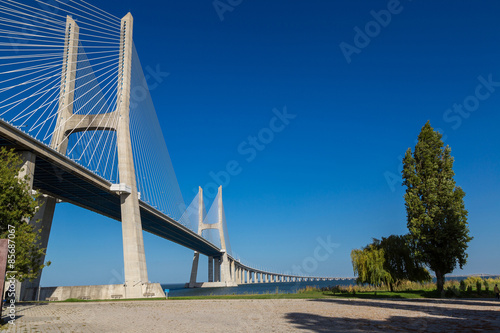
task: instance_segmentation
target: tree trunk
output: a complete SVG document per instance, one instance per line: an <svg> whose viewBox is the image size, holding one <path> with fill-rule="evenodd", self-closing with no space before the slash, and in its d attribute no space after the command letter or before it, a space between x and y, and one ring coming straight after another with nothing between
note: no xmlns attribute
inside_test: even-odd
<svg viewBox="0 0 500 333"><path fill-rule="evenodd" d="M391 292L393 292L393 283L389 283L390 291Z"/></svg>
<svg viewBox="0 0 500 333"><path fill-rule="evenodd" d="M435 271L436 275L437 291L439 296L443 297L442 293L443 293L445 279L445 275L443 274L439 271Z"/></svg>

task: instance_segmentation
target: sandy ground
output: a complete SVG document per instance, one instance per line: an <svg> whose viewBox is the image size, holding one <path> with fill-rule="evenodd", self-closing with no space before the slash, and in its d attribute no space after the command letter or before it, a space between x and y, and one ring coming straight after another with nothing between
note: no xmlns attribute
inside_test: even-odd
<svg viewBox="0 0 500 333"><path fill-rule="evenodd" d="M353 300L344 299L323 300L216 300L113 302L87 303L54 303L41 305L25 304L16 307L18 317L14 325L6 324L2 327L5 332L150 332L304 332L500 332L500 302L493 300ZM7 320L4 308L3 319Z"/></svg>

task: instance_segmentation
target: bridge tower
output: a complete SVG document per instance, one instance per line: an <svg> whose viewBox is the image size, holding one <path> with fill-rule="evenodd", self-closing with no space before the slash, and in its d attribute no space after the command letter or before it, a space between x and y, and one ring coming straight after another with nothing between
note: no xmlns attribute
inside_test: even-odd
<svg viewBox="0 0 500 333"><path fill-rule="evenodd" d="M65 44L58 111L55 130L50 143L51 147L65 156L67 148L69 136L74 133L92 130L99 130L116 131L118 156L118 166L120 185L114 188L120 195L124 261L125 283L125 298L143 298L143 287L148 281L141 220L130 133L130 98L132 63L133 31L133 17L129 12L121 21L119 61L118 66L118 85L117 109L109 113L82 115L73 113L74 92L76 79L79 35L79 28L76 22L68 15L66 21ZM56 200L50 197L43 197L39 212L32 220L42 219L41 225L43 232L40 246L47 248L48 241ZM35 157L28 153L23 153L25 164L24 169L33 176L35 165ZM28 285L28 287L35 288L39 286L40 278ZM112 117L118 117L118 124L114 125L112 121L107 121ZM27 295L23 299L30 299L34 296Z"/></svg>
<svg viewBox="0 0 500 333"><path fill-rule="evenodd" d="M208 283L202 286L237 286L233 276L231 274L230 262L227 251L226 244L223 221L223 212L222 189L221 185L218 190L217 201L213 203L217 205L217 213L218 219L217 223L208 224L203 222L203 191L201 187L199 189L199 213L198 234L201 235L203 230L213 229L218 230L221 242L221 255L214 257L208 257ZM199 257L199 253L195 251L189 285L190 289L202 285L196 282L197 276Z"/></svg>

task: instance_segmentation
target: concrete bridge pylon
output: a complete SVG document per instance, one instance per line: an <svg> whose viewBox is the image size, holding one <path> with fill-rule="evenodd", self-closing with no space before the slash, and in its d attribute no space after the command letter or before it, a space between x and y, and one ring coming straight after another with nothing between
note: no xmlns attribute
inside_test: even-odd
<svg viewBox="0 0 500 333"><path fill-rule="evenodd" d="M55 129L49 146L65 156L70 135L77 132L104 130L117 132L118 169L120 184L116 190L120 194L124 263L124 298L142 298L149 282L147 271L143 239L143 235L130 132L130 99L132 64L133 32L133 16L129 13L121 19L119 61L117 65L118 73L117 92L117 109L111 112L99 114L74 114L73 110L78 60L79 34L80 28L71 16L67 16L66 22L65 39L58 110ZM47 247L56 202L55 198L48 196L41 196L39 200L40 204L39 210L30 223L42 228L41 247ZM33 300L41 279L41 273L39 278L31 282L23 282L20 300ZM24 164L23 173L29 172L30 179L34 178L35 163L36 157L28 152L22 152ZM27 295L28 288L33 295ZM35 222L41 219L41 223Z"/></svg>
<svg viewBox="0 0 500 333"><path fill-rule="evenodd" d="M222 185L218 189L218 194L214 203L217 205L217 223L204 223L203 218L203 191L201 187L199 187L199 201L198 205L199 209L198 234L201 235L204 229L205 230L213 229L218 230L221 243L221 256L208 257L208 282L202 283L196 282L197 276L199 257L199 253L195 251L193 261L190 280L187 286L191 288L198 287L209 287L232 286L237 286L234 270L234 262L230 262L226 246L226 240L224 230L224 223L223 218L224 214L222 196Z"/></svg>

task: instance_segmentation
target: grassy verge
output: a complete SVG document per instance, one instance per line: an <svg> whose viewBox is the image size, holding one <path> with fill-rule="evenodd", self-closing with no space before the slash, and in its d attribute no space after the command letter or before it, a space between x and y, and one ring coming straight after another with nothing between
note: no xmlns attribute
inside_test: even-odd
<svg viewBox="0 0 500 333"><path fill-rule="evenodd" d="M180 297L171 297L170 300L190 300L213 299L292 299L329 299L340 298L377 299L385 298L396 299L428 298L434 298L439 296L432 290L421 290L398 292L385 292L381 291L361 292L352 294L342 293L334 293L327 291L322 291L317 290L313 291L309 291L290 294L265 294L243 295L196 296Z"/></svg>

